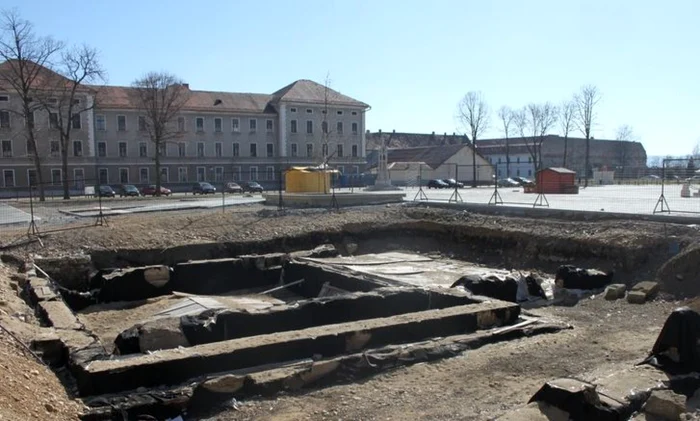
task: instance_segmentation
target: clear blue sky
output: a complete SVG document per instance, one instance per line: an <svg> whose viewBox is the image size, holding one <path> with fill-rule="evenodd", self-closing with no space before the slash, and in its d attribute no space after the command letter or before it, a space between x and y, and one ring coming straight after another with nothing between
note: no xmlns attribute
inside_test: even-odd
<svg viewBox="0 0 700 421"><path fill-rule="evenodd" d="M449 133L461 130L454 117L458 101L468 90L482 91L493 111L503 104L518 108L530 102L560 101L569 97L584 84L595 84L603 95L593 136L612 139L619 124L630 124L651 155L688 154L700 138L700 24L700 1L694 0L549 0L509 1L437 0L271 1L106 1L4 0L0 7L17 7L23 17L35 23L37 32L73 43L87 43L99 49L111 84L126 85L148 70L166 70L189 82L192 89L270 93L299 78L322 81L329 72L333 88L371 105L366 124L370 130ZM494 111L488 137L501 135Z"/></svg>

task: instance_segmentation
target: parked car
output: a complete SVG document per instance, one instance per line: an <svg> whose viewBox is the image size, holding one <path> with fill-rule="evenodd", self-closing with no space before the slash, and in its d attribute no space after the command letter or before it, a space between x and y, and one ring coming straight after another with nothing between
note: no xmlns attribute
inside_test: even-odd
<svg viewBox="0 0 700 421"><path fill-rule="evenodd" d="M427 186L430 190L431 188L442 189L449 188L449 185L442 180L438 179L428 180Z"/></svg>
<svg viewBox="0 0 700 421"><path fill-rule="evenodd" d="M193 191L192 189L193 194L215 194L216 192L216 188L209 183L207 182L198 182L193 185Z"/></svg>
<svg viewBox="0 0 700 421"><path fill-rule="evenodd" d="M649 175L642 177L642 179L647 180L659 180L661 177L657 175L652 174L650 175Z"/></svg>
<svg viewBox="0 0 700 421"><path fill-rule="evenodd" d="M243 185L243 190L244 192L255 193L263 193L264 190L262 186L258 183L254 181L249 181Z"/></svg>
<svg viewBox="0 0 700 421"><path fill-rule="evenodd" d="M442 181L447 184L449 188L463 188L464 186L464 184L455 180L456 179L443 179Z"/></svg>
<svg viewBox="0 0 700 421"><path fill-rule="evenodd" d="M152 196L156 196L156 186L154 185L149 185L149 186L142 188L141 193L142 195L147 196L147 195ZM160 195L164 196L168 196L172 194L171 190L162 186L160 188Z"/></svg>
<svg viewBox="0 0 700 421"><path fill-rule="evenodd" d="M227 193L241 193L243 192L243 188L237 183L233 182L227 182L224 187L224 191Z"/></svg>
<svg viewBox="0 0 700 421"><path fill-rule="evenodd" d="M520 187L520 183L511 178L506 178L498 180L498 186L501 187L511 188L512 187Z"/></svg>
<svg viewBox="0 0 700 421"><path fill-rule="evenodd" d="M119 189L119 196L122 197L130 197L128 196L138 197L141 195L138 189L133 185L121 185Z"/></svg>
<svg viewBox="0 0 700 421"><path fill-rule="evenodd" d="M112 187L108 185L100 185L97 192L100 197L115 197L116 194Z"/></svg>
<svg viewBox="0 0 700 421"><path fill-rule="evenodd" d="M523 177L516 176L511 178L522 186L533 186L535 185L534 181L531 180L527 178Z"/></svg>

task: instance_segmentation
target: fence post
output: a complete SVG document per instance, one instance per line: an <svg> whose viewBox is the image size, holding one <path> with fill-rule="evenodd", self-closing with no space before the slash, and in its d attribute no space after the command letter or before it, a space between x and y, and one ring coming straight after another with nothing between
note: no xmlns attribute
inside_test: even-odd
<svg viewBox="0 0 700 421"><path fill-rule="evenodd" d="M33 186L30 182L29 189L30 211L30 224L28 228L27 234L28 238L33 236L38 235L38 230L36 226L33 207L33 197L32 190Z"/></svg>
<svg viewBox="0 0 700 421"><path fill-rule="evenodd" d="M107 221L105 216L103 213L102 199L102 195L100 193L99 184L97 184L95 190L95 194L97 195L98 199L98 204L99 212L95 222L95 226L100 226L107 225Z"/></svg>
<svg viewBox="0 0 700 421"><path fill-rule="evenodd" d="M222 213L225 213L225 192L226 184L224 183L222 187Z"/></svg>
<svg viewBox="0 0 700 421"><path fill-rule="evenodd" d="M278 194L279 194L278 201L278 211L284 211L283 192L283 182L282 178L284 173L281 169L279 173Z"/></svg>

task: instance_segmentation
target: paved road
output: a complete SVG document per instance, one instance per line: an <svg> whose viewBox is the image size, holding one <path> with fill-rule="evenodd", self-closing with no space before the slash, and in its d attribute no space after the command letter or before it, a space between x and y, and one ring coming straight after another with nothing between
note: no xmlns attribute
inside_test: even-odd
<svg viewBox="0 0 700 421"><path fill-rule="evenodd" d="M30 214L3 203L0 203L0 225L27 223L31 220Z"/></svg>
<svg viewBox="0 0 700 421"><path fill-rule="evenodd" d="M265 202L262 197L227 197L223 202L221 197L219 196L209 199L194 199L163 202L152 204L146 202L142 202L132 207L127 207L121 206L117 209L111 209L107 201L103 201L103 213L105 216L129 214L137 213L171 211L177 211L199 209L207 209L224 207ZM92 207L85 210L78 209L62 210L62 212L71 215L83 217L95 217L99 213Z"/></svg>

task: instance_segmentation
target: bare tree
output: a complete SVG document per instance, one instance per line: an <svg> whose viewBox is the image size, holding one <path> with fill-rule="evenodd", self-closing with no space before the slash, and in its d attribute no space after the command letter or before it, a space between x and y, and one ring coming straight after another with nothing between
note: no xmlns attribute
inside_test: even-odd
<svg viewBox="0 0 700 421"><path fill-rule="evenodd" d="M331 157L329 154L329 148L331 133L328 121L331 90L330 86L331 84L330 73L327 73L324 82L324 103L322 113L321 136L322 134L321 143L321 150L319 154L321 162L320 165L326 167Z"/></svg>
<svg viewBox="0 0 700 421"><path fill-rule="evenodd" d="M699 139L693 148L692 153L693 158L697 160L700 159L700 141Z"/></svg>
<svg viewBox="0 0 700 421"><path fill-rule="evenodd" d="M470 134L471 138L473 161L473 174L472 187L477 187L477 172L476 157L477 149L476 142L488 127L489 121L489 108L481 92L469 91L458 104L458 111L457 118L466 131Z"/></svg>
<svg viewBox="0 0 700 421"><path fill-rule="evenodd" d="M154 156L156 175L156 187L155 194L160 196L161 180L161 157L162 151L171 140L179 137L183 134L177 124L177 118L190 96L189 88L177 77L165 72L150 72L132 83L139 110L144 114L145 128L155 149Z"/></svg>
<svg viewBox="0 0 700 421"><path fill-rule="evenodd" d="M31 153L38 184L40 201L45 201L42 170L42 152L45 148L39 147L34 119L34 112L41 108L41 104L33 99L40 90L40 86L49 72L55 55L62 49L63 44L49 37L40 37L35 33L32 23L21 18L16 10L2 11L0 26L2 31L0 38L0 58L4 61L0 75L0 85L17 94L21 103L19 111L11 107L7 111L24 119L26 123L24 131L28 151Z"/></svg>
<svg viewBox="0 0 700 421"><path fill-rule="evenodd" d="M100 65L97 50L84 45L63 52L58 72L53 74L47 81L46 88L38 98L46 111L56 116L52 123L59 132L59 147L62 161L63 185L63 199L70 199L68 172L68 160L72 130L81 127L81 116L95 107L97 90L86 85L105 81L105 72Z"/></svg>
<svg viewBox="0 0 700 421"><path fill-rule="evenodd" d="M629 142L634 141L635 137L632 127L628 125L621 125L616 132L616 140L618 141L616 147L618 161L620 168L620 172L619 176L623 179L626 175L626 164L628 159L629 149Z"/></svg>
<svg viewBox="0 0 700 421"><path fill-rule="evenodd" d="M575 123L580 132L584 135L586 141L585 144L585 187L588 187L588 181L590 170L590 143L592 128L596 116L595 109L601 98L598 88L592 85L584 85L579 92L574 98L575 108Z"/></svg>
<svg viewBox="0 0 700 421"><path fill-rule="evenodd" d="M542 165L542 144L547 137L548 133L557 121L557 116L558 112L557 107L548 102L541 104L529 104L516 114L515 124L523 139L530 155L532 159L535 171L541 170Z"/></svg>
<svg viewBox="0 0 700 421"><path fill-rule="evenodd" d="M510 177L510 141L509 139L512 127L514 123L515 117L514 112L507 106L502 106L498 111L498 116L501 122L502 126L502 130L505 137L504 144L505 148L506 160L506 177Z"/></svg>
<svg viewBox="0 0 700 421"><path fill-rule="evenodd" d="M569 134L573 128L575 115L575 103L570 100L565 100L560 106L559 125L564 138L564 146L562 167L566 168L567 164L568 150L568 138Z"/></svg>

